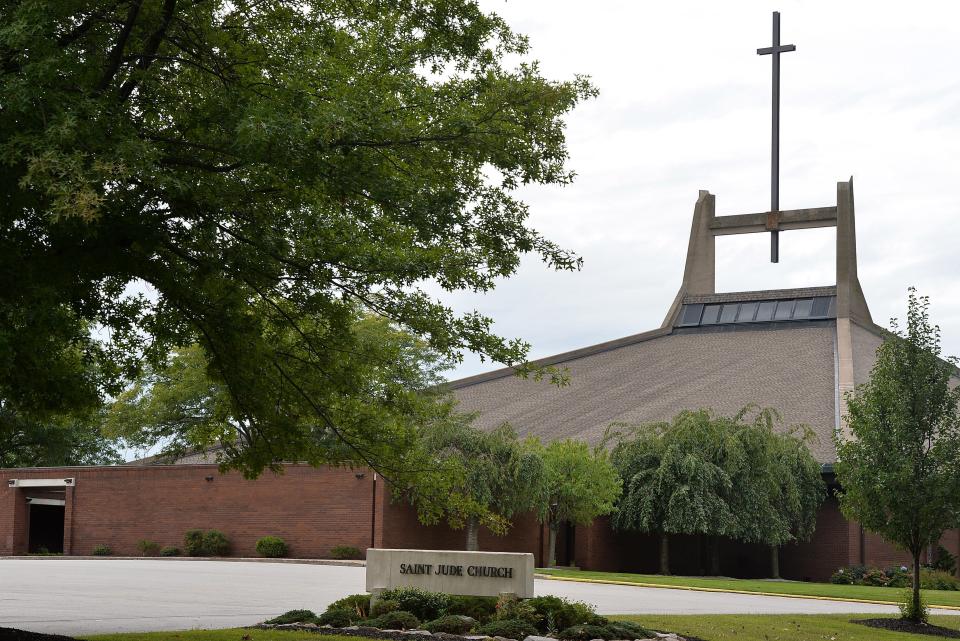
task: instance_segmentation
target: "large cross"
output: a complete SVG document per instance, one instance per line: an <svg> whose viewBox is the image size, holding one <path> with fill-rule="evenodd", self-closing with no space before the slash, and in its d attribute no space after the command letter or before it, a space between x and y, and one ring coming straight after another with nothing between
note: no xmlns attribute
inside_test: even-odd
<svg viewBox="0 0 960 641"><path fill-rule="evenodd" d="M767 225L771 233L771 262L775 263L779 261L778 215L779 211L779 119L780 87L780 53L796 51L795 45L780 45L780 12L773 12L773 39L772 46L758 49L758 55L772 55L772 139L771 162L771 207Z"/></svg>

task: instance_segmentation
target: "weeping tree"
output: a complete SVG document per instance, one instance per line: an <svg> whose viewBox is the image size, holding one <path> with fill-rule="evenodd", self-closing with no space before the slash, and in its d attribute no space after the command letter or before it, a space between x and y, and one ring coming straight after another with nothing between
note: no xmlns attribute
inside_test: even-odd
<svg viewBox="0 0 960 641"><path fill-rule="evenodd" d="M732 417L717 416L706 410L680 412L671 422L634 427L617 435L612 458L624 481L624 493L614 514L613 524L616 529L659 533L660 537L660 573L669 573L669 534L690 534L703 536L709 543L709 573L720 574L719 542L722 537L772 546L771 572L778 575L778 568L773 561L778 546L789 541L809 539L815 526L817 510L825 495L820 468L807 447L812 434L808 428L795 427L781 433L774 430L778 417L774 411L748 406Z"/></svg>
<svg viewBox="0 0 960 641"><path fill-rule="evenodd" d="M613 515L612 524L615 529L656 533L660 539L659 572L669 574L669 534L696 534L711 537L730 535L736 531L736 516L727 501L734 484L724 464L724 450L730 419L714 417L706 410L680 412L672 421L632 427L618 433L609 432L607 437L617 439L611 457L624 482L623 494Z"/></svg>
<svg viewBox="0 0 960 641"><path fill-rule="evenodd" d="M734 417L726 466L731 475L734 490L728 499L737 517L735 531L728 536L740 541L770 546L770 576L779 578L779 547L789 542L809 540L815 528L817 512L827 494L820 465L810 453L809 444L817 437L809 427L800 425L778 432L774 429L780 422L780 417L775 410L747 407ZM712 563L713 573L718 573L719 559L715 556Z"/></svg>
<svg viewBox="0 0 960 641"><path fill-rule="evenodd" d="M436 493L425 495L418 487L411 490L410 497L424 523L433 523L444 517L449 525L455 529L466 528L465 550L479 551L479 532L481 525L497 535L506 534L511 524L511 518L518 513L534 510L543 504L546 477L544 463L534 442L520 440L512 427L506 423L488 432L471 426L472 416L460 416L424 429L422 446L435 467L447 481L444 497Z"/></svg>
<svg viewBox="0 0 960 641"><path fill-rule="evenodd" d="M556 548L557 536L560 525L565 522L588 527L597 517L613 512L615 502L620 495L622 483L616 470L610 462L607 450L601 447L593 448L583 441L568 439L553 442L540 449L545 471L545 489L542 502L538 510L539 518L548 525L548 566L556 566Z"/></svg>
<svg viewBox="0 0 960 641"><path fill-rule="evenodd" d="M927 618L920 596L920 557L924 547L960 522L960 388L952 385L951 379L957 375L956 360L941 358L940 329L929 321L929 298L919 296L910 288L906 328L902 331L894 319L891 332L878 349L869 380L847 396L846 433L837 434L837 477L841 485L840 506L845 516L910 553L912 557L912 596L903 609L904 617L917 622Z"/></svg>

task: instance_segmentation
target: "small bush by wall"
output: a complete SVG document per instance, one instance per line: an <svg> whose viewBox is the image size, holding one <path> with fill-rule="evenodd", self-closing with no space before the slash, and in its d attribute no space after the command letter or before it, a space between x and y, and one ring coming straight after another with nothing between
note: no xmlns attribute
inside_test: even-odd
<svg viewBox="0 0 960 641"><path fill-rule="evenodd" d="M256 546L257 553L266 558L282 558L288 556L288 546L282 538L274 536L264 536L257 541Z"/></svg>
<svg viewBox="0 0 960 641"><path fill-rule="evenodd" d="M211 556L229 556L231 545L229 539L220 530L210 530L203 534L203 549L206 555Z"/></svg>
<svg viewBox="0 0 960 641"><path fill-rule="evenodd" d="M109 556L113 554L112 549L109 545L103 544L98 544L93 548L92 554L96 556Z"/></svg>
<svg viewBox="0 0 960 641"><path fill-rule="evenodd" d="M331 548L330 555L331 559L344 560L359 560L363 558L363 554L360 549L352 546L344 545L338 545Z"/></svg>
<svg viewBox="0 0 960 641"><path fill-rule="evenodd" d="M143 556L153 556L158 554L160 550L160 544L146 539L141 539L137 544L137 548Z"/></svg>
<svg viewBox="0 0 960 641"><path fill-rule="evenodd" d="M185 554L192 557L205 556L203 537L204 539L203 531L198 529L187 530L184 536L183 547Z"/></svg>
<svg viewBox="0 0 960 641"><path fill-rule="evenodd" d="M160 557L171 557L180 556L181 552L180 548L173 546L166 546L161 549L159 553Z"/></svg>

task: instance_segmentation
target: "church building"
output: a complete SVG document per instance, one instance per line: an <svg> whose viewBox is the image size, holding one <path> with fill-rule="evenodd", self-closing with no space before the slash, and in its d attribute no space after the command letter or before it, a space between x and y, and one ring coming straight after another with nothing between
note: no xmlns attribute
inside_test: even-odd
<svg viewBox="0 0 960 641"><path fill-rule="evenodd" d="M477 426L490 429L508 420L521 434L545 439L576 438L596 444L610 424L667 421L683 409L707 408L729 416L749 404L778 409L786 426L801 423L812 427L818 439L810 446L828 484L835 489L833 434L844 429L844 394L867 380L884 331L873 322L857 276L853 181L838 183L835 206L732 216L715 216L715 196L703 191L696 202L681 286L660 328L541 359L538 364L566 367L571 379L565 388L519 378L508 367L449 383L464 412L478 412ZM202 455L169 465L148 461L118 466L0 470L0 555L21 555L44 549L69 555L90 555L96 545L109 545L114 555L138 555L137 542L144 539L179 547L187 529L219 529L232 540L234 556L255 556L255 542L264 535L284 537L294 558L326 558L333 546L463 549L465 534L442 526L421 526L409 505L391 502L389 490L373 471L288 465L281 476L268 472L255 481L224 473ZM819 287L724 293L715 289L715 238L720 235L803 229L836 226L836 283ZM779 550L781 575L790 579L824 580L839 567L858 563L884 567L905 562L908 556L843 517L832 493L822 505L812 541L784 546ZM655 536L613 531L605 517L589 527L565 527L558 542L558 563L593 570L656 572L659 548ZM506 537L481 533L480 549L533 552L539 565L545 563L547 532L530 514L517 519ZM766 576L770 565L769 549L727 541L721 548L721 573L730 576ZM674 536L671 540L671 569L678 574L701 574L708 565L706 545L696 537ZM960 534L953 530L940 542L953 553L960 554Z"/></svg>

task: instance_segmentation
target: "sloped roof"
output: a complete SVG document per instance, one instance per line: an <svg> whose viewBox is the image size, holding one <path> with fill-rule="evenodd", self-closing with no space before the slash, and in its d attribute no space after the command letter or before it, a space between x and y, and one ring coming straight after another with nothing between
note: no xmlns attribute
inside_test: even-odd
<svg viewBox="0 0 960 641"><path fill-rule="evenodd" d="M837 420L837 387L835 369L835 320L824 320L788 325L778 324L736 327L726 331L686 331L656 330L537 361L566 367L570 376L569 385L559 389L549 383L520 379L505 369L456 381L450 384L461 411L479 413L476 425L489 430L507 420L523 435L533 435L545 440L574 437L596 444L611 423L623 422L632 424L668 420L684 409L708 408L722 414L732 414L750 403L779 410L786 426L803 422L814 429L818 439L810 448L820 463L834 462L835 454L832 437Z"/></svg>

